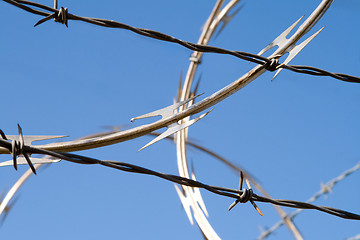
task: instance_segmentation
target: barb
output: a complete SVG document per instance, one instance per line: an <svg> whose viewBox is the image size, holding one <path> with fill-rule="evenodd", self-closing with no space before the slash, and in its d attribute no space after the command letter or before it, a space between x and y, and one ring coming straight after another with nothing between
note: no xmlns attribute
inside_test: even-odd
<svg viewBox="0 0 360 240"><path fill-rule="evenodd" d="M98 138L76 141L63 142L59 144L54 143L40 146L38 147L46 150L68 152L77 151L96 148L118 143L143 136L151 132L170 125L187 117L201 112L213 106L237 92L261 75L266 72L266 70L263 65L257 65L252 69L241 77L221 89L204 99L196 103L182 111L175 113L170 117L158 121L153 123L137 127L102 138ZM271 59L281 56L291 49L302 36L309 31L314 24L318 21L331 4L333 0L323 0L313 12L303 23L292 36L288 39L287 44L281 46L268 58ZM0 148L0 154L8 153L8 149ZM8 1L13 2L13 0L5 0Z"/></svg>
<svg viewBox="0 0 360 240"><path fill-rule="evenodd" d="M182 185L197 188L201 188L213 193L223 196L238 199L239 194L243 194L244 189L242 191L234 189L208 185L198 181L174 175L157 172L143 167L123 162L102 160L69 153L62 153L44 150L42 149L26 145L23 146L25 151L31 154L40 154L62 159L67 161L79 164L96 164L112 168L123 171L142 174L150 175ZM342 218L356 220L360 220L360 215L342 210L324 206L318 206L303 202L290 200L272 199L258 195L253 193L250 200L254 201L274 204L287 207L303 209L312 209L324 212ZM11 149L11 143L4 139L0 139L0 146L4 147L9 150Z"/></svg>
<svg viewBox="0 0 360 240"><path fill-rule="evenodd" d="M13 146L9 150L13 158L11 161L0 162L0 167L3 166L13 165L16 171L18 164L28 164L35 175L36 173L35 167L32 165L35 164L57 162L61 160L57 159L45 159L47 160L36 158L30 158L29 154L23 150L23 146L26 144L32 145L33 142L36 141L52 139L65 137L67 136L31 136L33 135L25 136L23 135L22 130L18 123L18 129L19 135L5 135L3 131L0 128L0 133L1 137L5 140L11 140L11 146ZM19 155L23 155L23 157L18 157Z"/></svg>
<svg viewBox="0 0 360 240"><path fill-rule="evenodd" d="M229 14L227 13L223 16L221 20L222 24L221 28L218 30L214 38L216 39L225 28L228 24L237 14L243 7L245 5L241 5L243 6L239 6L231 15L227 15Z"/></svg>
<svg viewBox="0 0 360 240"><path fill-rule="evenodd" d="M177 192L188 217L189 221L193 224L193 218L190 209L192 209L193 215L199 228L206 239L215 240L220 239L216 232L212 227L207 218L208 214L199 189L182 186L182 192L176 188ZM239 0L230 1L221 11L221 7L224 3L224 0L218 0L215 5L203 28L202 32L198 40L198 44L207 45L222 19L239 1ZM178 93L178 99L184 101L192 98L196 93L198 88L197 84L193 92L191 92L191 88L197 68L201 61L203 54L202 52L194 51L191 56L188 70L184 81L183 88L180 87ZM178 168L179 175L182 177L190 178L190 172L188 168L187 151L186 153L187 138L189 129L187 128L178 132L174 137L176 145ZM194 101L190 101L187 106L185 105L181 107L181 111L194 104ZM187 123L190 119L187 117L180 121L184 124ZM195 181L195 175L193 171L191 175Z"/></svg>
<svg viewBox="0 0 360 240"><path fill-rule="evenodd" d="M195 220L199 220L197 222L202 233L206 235L208 239L218 239L208 222L204 215L206 212L205 206L200 205L203 201L199 190L197 195L194 194L194 189L182 186L184 194L176 189L189 219L193 225L193 221L190 209L191 205L194 213ZM198 41L198 44L207 45L220 24L223 22L222 28L219 30L217 35L222 31L224 26L228 23L229 19L228 15L229 11L235 7L241 0L231 0L220 12L220 7L223 3L223 1L218 1L204 26L203 31ZM184 83L183 88L179 87L177 98L177 101L185 100L194 95L196 95L196 90L198 86L196 86L193 95L190 91L198 65L200 64L203 53L201 52L194 51L192 55ZM189 174L186 149L186 145L191 145L187 138L189 129L180 131L175 135L176 139L178 164L179 174L180 176L189 178ZM290 219L285 219L286 213L278 206L274 205L275 209L284 220L287 226L297 240L301 240L303 239L299 231ZM242 170L219 156L208 153L219 159L238 172ZM265 196L270 197L267 193L258 183L253 180L251 180L254 184ZM234 16L241 8L240 6L230 18ZM190 101L188 107L194 103Z"/></svg>
<svg viewBox="0 0 360 240"><path fill-rule="evenodd" d="M201 119L211 112L212 110L208 111L210 112L205 113L198 117L189 121L179 124L178 122L172 123L167 126L168 129L163 133L148 143L140 149L137 151L140 151L149 146L175 133L182 130L187 128ZM149 118L149 117L160 116L164 119L171 117L174 113L178 111L177 109L193 100L200 95L198 95L183 101L175 103L172 105L159 110L136 117L131 119L131 123L138 119Z"/></svg>
<svg viewBox="0 0 360 240"><path fill-rule="evenodd" d="M27 152L23 150L24 144L24 139L20 125L18 124L19 140L12 140L11 145L11 149L9 149L10 152L13 158L13 165L16 171L17 169L17 157L18 155L22 155L25 157L26 161L30 167L33 173L36 174L36 170L33 165ZM1 136L5 139L3 140L7 140L6 136Z"/></svg>
<svg viewBox="0 0 360 240"><path fill-rule="evenodd" d="M38 22L35 26L36 26L52 18L59 22L66 24L68 20L77 20L104 27L126 29L141 35L163 41L175 43L183 46L193 51L214 53L231 55L241 59L265 66L266 64L270 64L272 58L266 58L259 55L238 51L233 51L216 47L188 42L176 38L163 33L152 30L133 27L122 23L110 20L97 18L83 17L68 13L67 8L61 8L60 10L53 8L51 8L41 4L33 2L20 0L2 0L8 3L31 13L47 17ZM333 73L314 67L291 65L281 64L277 64L277 69L282 68L300 73L318 76L328 76L340 80L348 82L360 83L360 78L358 77L348 75L339 73ZM33 6L53 13L51 14L31 8L25 5ZM308 26L311 28L317 21ZM319 14L320 18L324 12ZM327 6L328 8L331 3Z"/></svg>
<svg viewBox="0 0 360 240"><path fill-rule="evenodd" d="M239 198L233 203L230 206L228 210L230 210L229 211L239 203L245 203L249 201L250 201L253 206L262 217L263 215L263 214L256 204L252 199L253 191L251 187L248 179L245 179L248 187L248 189L246 189L242 190L243 181L244 177L242 170L240 173L240 180L239 187L239 191L243 191L242 192L241 196L239 193Z"/></svg>
<svg viewBox="0 0 360 240"><path fill-rule="evenodd" d="M355 166L350 169L349 169L337 177L331 180L327 183L325 184L321 184L321 189L308 200L307 203L309 203L313 202L319 198L320 196L325 195L332 191L336 184L343 180L355 172L360 169L360 162L358 162ZM261 234L258 238L258 240L262 240L264 239L274 232L285 223L282 221L280 221L274 225L269 229ZM286 219L294 219L297 215L303 211L303 210L300 209L293 212L285 216Z"/></svg>
<svg viewBox="0 0 360 240"><path fill-rule="evenodd" d="M358 82L358 77L356 81L350 79L352 78L356 78L351 76L343 74L335 74L327 72L323 70L311 67L303 66L297 66L285 65L285 63L281 64L279 64L277 56L272 58L267 58L268 61L264 60L264 63L260 63L263 65L263 68L269 71L274 71L280 68L284 68L292 70L296 72L304 73L308 74L326 76L330 76L336 78L343 77L348 80L340 79L341 80L351 82ZM67 25L67 16L68 14L66 10L65 14L63 8L62 8L53 14L57 15L58 16L53 18L57 21L57 18L61 17L62 20L63 18L63 24L66 19L66 27ZM16 159L14 159L14 166L17 164ZM29 2L27 1L13 1L16 2ZM195 62L195 63L199 63L196 58L194 62ZM54 9L57 9L57 6L55 5ZM30 163L27 163L31 166L31 162L29 159ZM22 142L22 146L24 144L23 140ZM27 157L25 160L28 161ZM153 37L154 38L158 39L159 38ZM21 151L23 151L21 146ZM61 15L65 15L65 17L63 16ZM56 0L54 1L57 2ZM10 1L5 1L8 2ZM26 8L21 8L24 9ZM314 24L316 23L311 23ZM212 51L207 51L210 52ZM326 75L321 75L324 74Z"/></svg>
<svg viewBox="0 0 360 240"><path fill-rule="evenodd" d="M50 14L45 18L37 22L34 26L35 27L53 18L55 22L58 22L66 25L67 28L68 26L67 20L68 8L65 8L61 7L61 8L59 11L52 14ZM54 0L54 9L56 9L57 11L58 5L58 0Z"/></svg>
<svg viewBox="0 0 360 240"><path fill-rule="evenodd" d="M8 213L14 204L15 200L10 204L11 200L15 195L16 193L24 183L28 180L32 173L31 168L24 173L8 192L5 197L0 203L0 217L4 212L3 218L0 222L0 226L2 221L4 221ZM186 144L191 146L196 149L205 153L219 160L224 163L232 169L237 171L241 171L240 167L236 166L222 157L206 148L199 145L191 141L187 141ZM31 158L34 165L36 169L40 168L44 163L53 163L60 162L60 159L56 159L48 157L44 157L42 158ZM113 133L117 131L120 131L120 127L116 126L110 127L112 131L93 134L99 136L105 136ZM0 167L13 165L12 161L0 162ZM14 138L19 136L14 136L10 135L6 136L0 128L0 134L4 139L8 137ZM259 184L251 177L250 173L246 172L246 176L250 179L250 181L257 185ZM26 161L21 158L18 158L18 164L26 164ZM174 137L170 136L166 137L169 141L174 141ZM155 136L159 136L159 133L151 133L148 135ZM93 137L93 135L91 135L80 138L84 139ZM194 190L200 195L199 189L195 188ZM52 136L41 136L44 138L48 139ZM191 177L195 180L195 174ZM179 190L178 195L183 193ZM29 136L25 136L25 142L27 142L26 137ZM36 139L40 140L39 135ZM179 189L176 185L177 191ZM204 208L206 206L203 204Z"/></svg>

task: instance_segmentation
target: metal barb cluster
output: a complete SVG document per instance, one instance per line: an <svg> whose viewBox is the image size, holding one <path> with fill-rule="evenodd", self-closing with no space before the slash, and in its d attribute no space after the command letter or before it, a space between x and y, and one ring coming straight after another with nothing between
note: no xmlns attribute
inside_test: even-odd
<svg viewBox="0 0 360 240"><path fill-rule="evenodd" d="M58 11L52 14L50 14L45 18L37 22L34 26L35 27L53 18L55 22L58 22L66 25L67 28L68 26L68 19L67 21L68 8L63 8L62 6ZM57 11L58 5L58 1L56 0L54 0L54 9L56 9Z"/></svg>
<svg viewBox="0 0 360 240"><path fill-rule="evenodd" d="M309 203L313 202L323 195L326 197L328 193L331 193L335 185L357 171L360 170L360 162L358 162L355 166L347 170L340 175L331 180L325 184L321 182L321 190L316 193L309 199L308 199L307 203ZM266 231L262 232L260 236L256 239L260 240L263 240L269 236L273 233L280 227L284 224L284 220L281 220L275 224L270 228ZM286 215L283 219L294 219L294 218L304 210L300 209Z"/></svg>
<svg viewBox="0 0 360 240"><path fill-rule="evenodd" d="M62 159L71 162L81 164L97 164L123 171L155 176L174 183L195 188L201 188L216 194L236 199L238 200L240 195L242 195L243 191L215 186L211 186L195 180L174 175L161 173L139 166L123 162L99 160L94 158L68 153L63 153L45 150L33 146L23 145L22 148L22 153L26 152L26 154L39 154L51 156L55 158ZM287 207L303 209L312 209L324 212L342 218L356 220L360 220L360 215L334 208L322 206L318 206L303 202L289 200L273 199L265 197L252 193L248 200L251 202L264 202ZM0 146L6 148L11 152L12 144L7 140L0 138ZM1 130L2 134L5 136Z"/></svg>
<svg viewBox="0 0 360 240"><path fill-rule="evenodd" d="M141 35L163 41L175 43L194 51L231 55L244 60L263 65L266 70L273 71L278 69L278 74L281 69L285 69L304 74L319 76L328 76L346 82L360 83L360 78L346 74L329 72L315 67L298 65L288 65L286 64L321 31L321 29L299 45L295 46L289 53L289 57L281 64L271 59L259 55L276 45L282 44L282 42L286 36L295 26L301 19L298 20L281 35L272 42L267 48L262 50L259 54L253 54L245 52L235 51L229 50L207 45L197 44L190 42L181 40L163 33L152 30L133 27L120 22L104 19L85 17L69 14L67 8L61 8L60 10L37 3L23 0L1 0L31 13L47 17L38 22L35 26L40 24L53 18L58 22L60 22L66 25L68 20L77 20L104 27L125 29ZM27 5L33 6L53 13L51 14L28 7ZM53 5L57 6L57 3Z"/></svg>
<svg viewBox="0 0 360 240"><path fill-rule="evenodd" d="M240 194L239 193L239 198L233 203L230 206L228 210L230 210L229 211L239 203L245 203L249 201L250 201L253 206L262 217L263 215L263 214L256 204L252 199L253 195L253 191L251 187L250 183L248 179L245 179L248 187L248 189L242 189L243 182L244 178L243 172L241 170L240 175L239 192L243 192Z"/></svg>
<svg viewBox="0 0 360 240"><path fill-rule="evenodd" d="M9 149L10 152L13 158L13 165L16 171L17 169L17 158L19 155L23 155L25 158L33 173L36 174L36 170L33 165L27 152L25 151L24 150L24 138L22 133L22 129L18 123L17 127L18 125L19 140L12 140L11 143L11 149ZM8 140L6 136L3 132L4 131L0 130L2 138L5 140Z"/></svg>

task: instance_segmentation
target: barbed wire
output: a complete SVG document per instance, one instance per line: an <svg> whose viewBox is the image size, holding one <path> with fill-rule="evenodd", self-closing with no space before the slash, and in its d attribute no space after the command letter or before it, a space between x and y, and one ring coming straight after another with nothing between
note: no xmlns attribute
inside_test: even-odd
<svg viewBox="0 0 360 240"><path fill-rule="evenodd" d="M198 144L194 141L187 139L186 144L192 147L197 150L209 155L220 161L233 170L238 173L242 172L245 177L265 196L270 197L270 196L258 182L254 178L249 172L240 167L216 153L207 148L202 146ZM31 168L23 174L3 198L4 194L0 195L0 227L5 220L9 212L12 208L18 198L17 198L11 202L12 198L14 198L16 193L25 182L32 174L32 170ZM99 137L104 136L120 131L121 127L117 126L106 126L111 129L113 130L111 131L102 132L93 134L79 138L79 139L88 139L96 136ZM33 166L37 169L47 163L45 160L44 163L40 163ZM174 143L174 137L169 135L166 139ZM161 134L154 132L149 134L149 136L158 136ZM0 130L0 135L4 138L6 138L5 134ZM283 211L280 216L284 216L287 214ZM274 205L275 208L282 209L278 206ZM51 157L47 156L42 159L47 159ZM287 219L284 221L291 221L291 219ZM290 231L294 231L292 227Z"/></svg>
<svg viewBox="0 0 360 240"><path fill-rule="evenodd" d="M111 28L118 28L128 30L138 34L144 36L163 41L175 43L194 51L231 55L241 59L262 65L267 71L275 71L281 68L304 74L319 76L328 76L343 81L347 82L360 83L360 78L358 77L340 73L334 73L321 69L315 67L299 65L288 65L279 63L279 59L275 57L270 59L262 56L250 53L238 51L234 51L212 46L199 44L181 40L166 34L153 30L133 27L129 25L112 20L79 16L68 13L68 9L62 7L59 9L49 7L35 2L19 0L1 0L34 14L47 17L37 22L34 26L37 26L51 19L55 19L56 22L59 22L68 26L68 20L77 20L104 27ZM27 6L28 5L45 10L52 13L44 12Z"/></svg>
<svg viewBox="0 0 360 240"><path fill-rule="evenodd" d="M178 184L197 188L201 188L216 194L236 199L236 202L247 203L249 200L251 203L256 202L260 202L269 203L281 206L302 209L311 209L321 211L345 219L360 220L360 215L342 210L324 206L318 206L303 202L291 200L273 199L257 195L253 191L250 187L247 189L239 189L239 190L222 187L208 185L198 181L170 174L166 174L128 163L115 161L102 160L75 154L50 151L23 144L20 144L21 148L16 151L16 155L13 159L15 165L17 155L24 154L39 154L46 155L61 159L78 164L96 164L112 168L123 171L135 173L155 176ZM12 142L5 140L6 136L2 130L0 130L0 134L3 139L0 139L0 146L5 147L11 154L12 150L12 145L18 140L12 140ZM21 129L19 126L19 134L21 135ZM242 182L242 177L239 182Z"/></svg>
<svg viewBox="0 0 360 240"><path fill-rule="evenodd" d="M360 234L357 235L353 237L348 238L345 240L360 240Z"/></svg>
<svg viewBox="0 0 360 240"><path fill-rule="evenodd" d="M232 55L236 57L262 65L267 71L274 71L280 68L284 68L290 70L301 73L320 76L329 76L343 81L360 83L360 78L344 74L328 72L324 70L308 66L279 64L278 59L276 58L265 58L254 54L243 52L229 50L183 41L162 33L146 29L136 28L117 22L109 20L76 16L68 13L68 9L62 7L58 11L57 7L50 8L40 4L28 1L6 0L2 0L4 1L38 15L47 16L38 22L35 26L45 22L51 19L64 24L68 27L68 20L78 20L105 27L126 29L132 31L141 35L164 41L176 43L198 52L209 52ZM84 156L70 154L75 156L67 156L78 161L82 160L84 162L78 162L76 163L89 164L99 164L110 167L99 162L119 163L114 161L104 161L98 160L93 162L80 158ZM22 153L28 153L24 152L22 147L17 145L18 142L14 142L16 153L13 152L13 156ZM28 7L22 4L38 7L54 13L51 14L34 9ZM137 172L137 169L133 169L131 172L146 174L157 176L158 175L142 172ZM241 191L237 191L237 199L242 195ZM16 166L16 160L14 160L14 166ZM178 177L179 176L169 175L168 176ZM287 200L278 200L282 202ZM33 164L28 161L29 165ZM172 181L170 178L166 180ZM251 196L248 200L252 200ZM257 202L261 200L253 200ZM274 201L279 201L277 200L270 199ZM183 185L190 186L190 185L183 184ZM198 187L200 186L191 186L194 187ZM118 169L125 171L124 169ZM69 159L64 159L69 161Z"/></svg>
<svg viewBox="0 0 360 240"><path fill-rule="evenodd" d="M316 201L320 196L325 195L331 192L335 185L349 176L360 169L360 163L359 161L356 165L349 169L344 172L327 183L325 184L321 184L321 189L310 198L306 203L310 203ZM275 224L270 228L262 233L261 234L258 238L258 240L262 240L269 236L270 234L274 233L277 229L283 225L284 225L284 221L282 220ZM285 216L286 219L290 219L293 220L297 215L303 211L303 210L299 209Z"/></svg>

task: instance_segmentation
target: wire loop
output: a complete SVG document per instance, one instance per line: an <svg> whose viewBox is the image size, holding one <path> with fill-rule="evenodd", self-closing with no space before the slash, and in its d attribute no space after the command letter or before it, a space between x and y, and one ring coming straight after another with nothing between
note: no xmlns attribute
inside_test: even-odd
<svg viewBox="0 0 360 240"><path fill-rule="evenodd" d="M252 199L253 195L253 190L251 189L244 189L241 191L243 191L241 195L239 197L239 202L241 203L245 203Z"/></svg>
<svg viewBox="0 0 360 240"><path fill-rule="evenodd" d="M67 23L68 21L67 16L68 12L68 8L64 8L62 6L57 14L54 18L55 22L58 22L64 24L68 27L68 23Z"/></svg>
<svg viewBox="0 0 360 240"><path fill-rule="evenodd" d="M272 72L278 69L279 63L279 59L277 58L272 58L268 60L271 60L267 62L263 65L265 69Z"/></svg>
<svg viewBox="0 0 360 240"><path fill-rule="evenodd" d="M24 143L24 139L20 125L18 123L19 140L12 140L11 143L11 148L8 148L8 149L12 156L13 160L13 165L16 171L17 169L17 158L19 155L23 155L34 174L36 174L36 170L32 163L28 154L24 149L25 144ZM5 140L8 140L3 131L1 130L0 129L0 133L1 137Z"/></svg>

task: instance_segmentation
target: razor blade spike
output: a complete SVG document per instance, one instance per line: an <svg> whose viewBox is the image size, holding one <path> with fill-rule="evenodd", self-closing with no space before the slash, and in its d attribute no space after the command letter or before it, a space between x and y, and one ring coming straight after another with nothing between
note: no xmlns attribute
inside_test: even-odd
<svg viewBox="0 0 360 240"><path fill-rule="evenodd" d="M24 143L24 145L32 145L32 143L36 141L47 140L59 138L69 137L68 136L62 135L57 136L55 135L23 135ZM5 136L9 139L7 140L15 140L19 141L20 140L20 136L18 135L7 135Z"/></svg>
<svg viewBox="0 0 360 240"><path fill-rule="evenodd" d="M288 35L302 19L305 16L303 16L300 18L294 23L289 27L274 40L267 46L258 53L257 55L261 55L268 51L274 47L277 46L279 47L285 44L288 40L286 37L288 36Z"/></svg>
<svg viewBox="0 0 360 240"><path fill-rule="evenodd" d="M30 157L32 164L37 164L52 163L56 163L61 161L61 159L52 159L36 158ZM27 165L28 163L25 157L18 157L17 160L17 165ZM8 166L12 166L13 164L13 160L9 160L9 161L0 162L0 167Z"/></svg>
<svg viewBox="0 0 360 240"><path fill-rule="evenodd" d="M137 117L131 119L130 121L133 122L136 120L141 119L157 116L161 116L162 118L163 119L172 116L177 109L181 106L189 102L195 98L196 98L203 94L198 94L200 95L195 96L184 101L178 102L170 106L154 111Z"/></svg>
<svg viewBox="0 0 360 240"><path fill-rule="evenodd" d="M324 28L323 26L322 28L305 40L300 44L295 46L289 51L288 50L289 55L288 56L282 64L285 65L286 65L296 56L297 56L300 51L316 37ZM281 72L282 68L279 68L275 74L272 79L273 79Z"/></svg>
<svg viewBox="0 0 360 240"><path fill-rule="evenodd" d="M237 14L243 7L245 5L242 5L240 6L230 15L227 14L222 16L221 23L222 21L222 25L221 27L218 31L214 38L215 39L216 39L228 24Z"/></svg>
<svg viewBox="0 0 360 240"><path fill-rule="evenodd" d="M199 205L201 209L202 209L206 216L207 217L209 217L208 212L205 205L204 201L201 195L200 190L199 188L193 188L193 193L194 193L193 195L195 199L195 200ZM194 172L192 172L192 179L196 181L196 178Z"/></svg>
<svg viewBox="0 0 360 240"><path fill-rule="evenodd" d="M184 209L191 224L194 225L193 216L192 218L191 209L191 204L190 199L187 198L178 187L179 186L175 185L175 188L182 203L182 205Z"/></svg>
<svg viewBox="0 0 360 240"><path fill-rule="evenodd" d="M196 118L181 124L175 123L173 123L166 127L168 128L168 129L160 135L151 141L140 149L137 151L140 151L149 146L171 135L190 126L198 121L204 117L212 111L211 109L209 112L203 114ZM191 99L192 98L188 99L191 100Z"/></svg>

